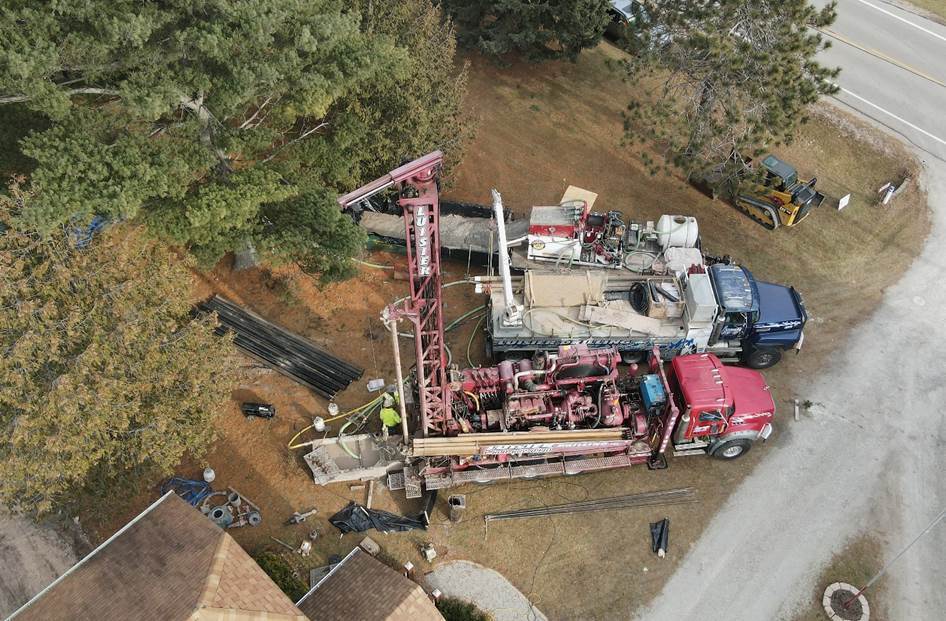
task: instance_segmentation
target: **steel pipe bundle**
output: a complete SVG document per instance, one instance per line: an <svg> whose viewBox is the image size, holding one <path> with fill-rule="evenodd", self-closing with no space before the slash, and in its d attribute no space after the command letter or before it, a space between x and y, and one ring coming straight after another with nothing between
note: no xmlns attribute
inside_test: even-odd
<svg viewBox="0 0 946 621"><path fill-rule="evenodd" d="M525 518L542 517L553 515L568 514L602 510L623 509L650 506L680 504L693 502L697 500L693 488L679 488L675 489L614 497L541 507L530 508L499 513L486 514L484 517L487 522Z"/></svg>
<svg viewBox="0 0 946 621"><path fill-rule="evenodd" d="M223 334L229 331L234 333L234 344L251 356L305 386L329 400L363 374L363 370L348 363L318 348L309 341L267 321L261 317L219 296L215 296L200 306L201 311L217 313L219 321L216 333Z"/></svg>

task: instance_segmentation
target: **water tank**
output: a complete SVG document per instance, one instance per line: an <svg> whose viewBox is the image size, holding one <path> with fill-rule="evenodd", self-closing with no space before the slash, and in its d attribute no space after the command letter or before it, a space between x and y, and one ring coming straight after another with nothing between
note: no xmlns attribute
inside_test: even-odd
<svg viewBox="0 0 946 621"><path fill-rule="evenodd" d="M659 243L663 251L671 247L690 248L695 247L699 236L698 225L696 217L675 215L662 215L658 221L656 228Z"/></svg>

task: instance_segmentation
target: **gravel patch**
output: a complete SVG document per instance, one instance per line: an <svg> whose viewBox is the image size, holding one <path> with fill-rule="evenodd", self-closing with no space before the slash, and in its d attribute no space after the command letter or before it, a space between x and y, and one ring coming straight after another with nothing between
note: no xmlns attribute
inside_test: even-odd
<svg viewBox="0 0 946 621"><path fill-rule="evenodd" d="M491 614L496 621L547 621L545 615L532 605L527 598L500 573L473 562L465 561L452 561L438 565L424 577L430 589L440 589L445 596L455 597L471 601L481 609Z"/></svg>

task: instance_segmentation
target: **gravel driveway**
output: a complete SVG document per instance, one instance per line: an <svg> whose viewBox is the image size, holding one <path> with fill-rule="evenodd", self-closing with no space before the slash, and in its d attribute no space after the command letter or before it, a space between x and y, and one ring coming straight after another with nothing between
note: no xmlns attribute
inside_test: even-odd
<svg viewBox="0 0 946 621"><path fill-rule="evenodd" d="M471 601L483 610L491 613L496 621L547 621L546 617L532 605L526 597L503 576L497 572L476 563L465 561L452 561L437 565L434 570L424 577L431 589L440 589L446 596L455 597Z"/></svg>
<svg viewBox="0 0 946 621"><path fill-rule="evenodd" d="M946 506L946 415L946 366L942 356L946 330L946 163L926 156L927 184L933 212L932 231L921 255L901 282L887 291L879 309L859 327L819 378L799 398L816 402L809 414L796 424L787 409L780 411L780 424L786 432L754 472L734 492L652 605L638 614L644 620L684 619L727 620L788 619L809 597L821 569L849 537L860 533L873 534L886 544L888 559L914 537ZM941 524L900 560L889 573L890 619L938 620L946 617L946 524Z"/></svg>

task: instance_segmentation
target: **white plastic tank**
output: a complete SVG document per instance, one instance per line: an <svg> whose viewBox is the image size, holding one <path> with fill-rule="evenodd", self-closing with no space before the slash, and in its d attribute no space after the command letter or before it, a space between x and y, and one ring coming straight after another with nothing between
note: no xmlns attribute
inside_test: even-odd
<svg viewBox="0 0 946 621"><path fill-rule="evenodd" d="M676 215L664 215L659 218L656 228L659 243L663 251L670 247L691 248L696 246L699 236L698 225L696 217Z"/></svg>

